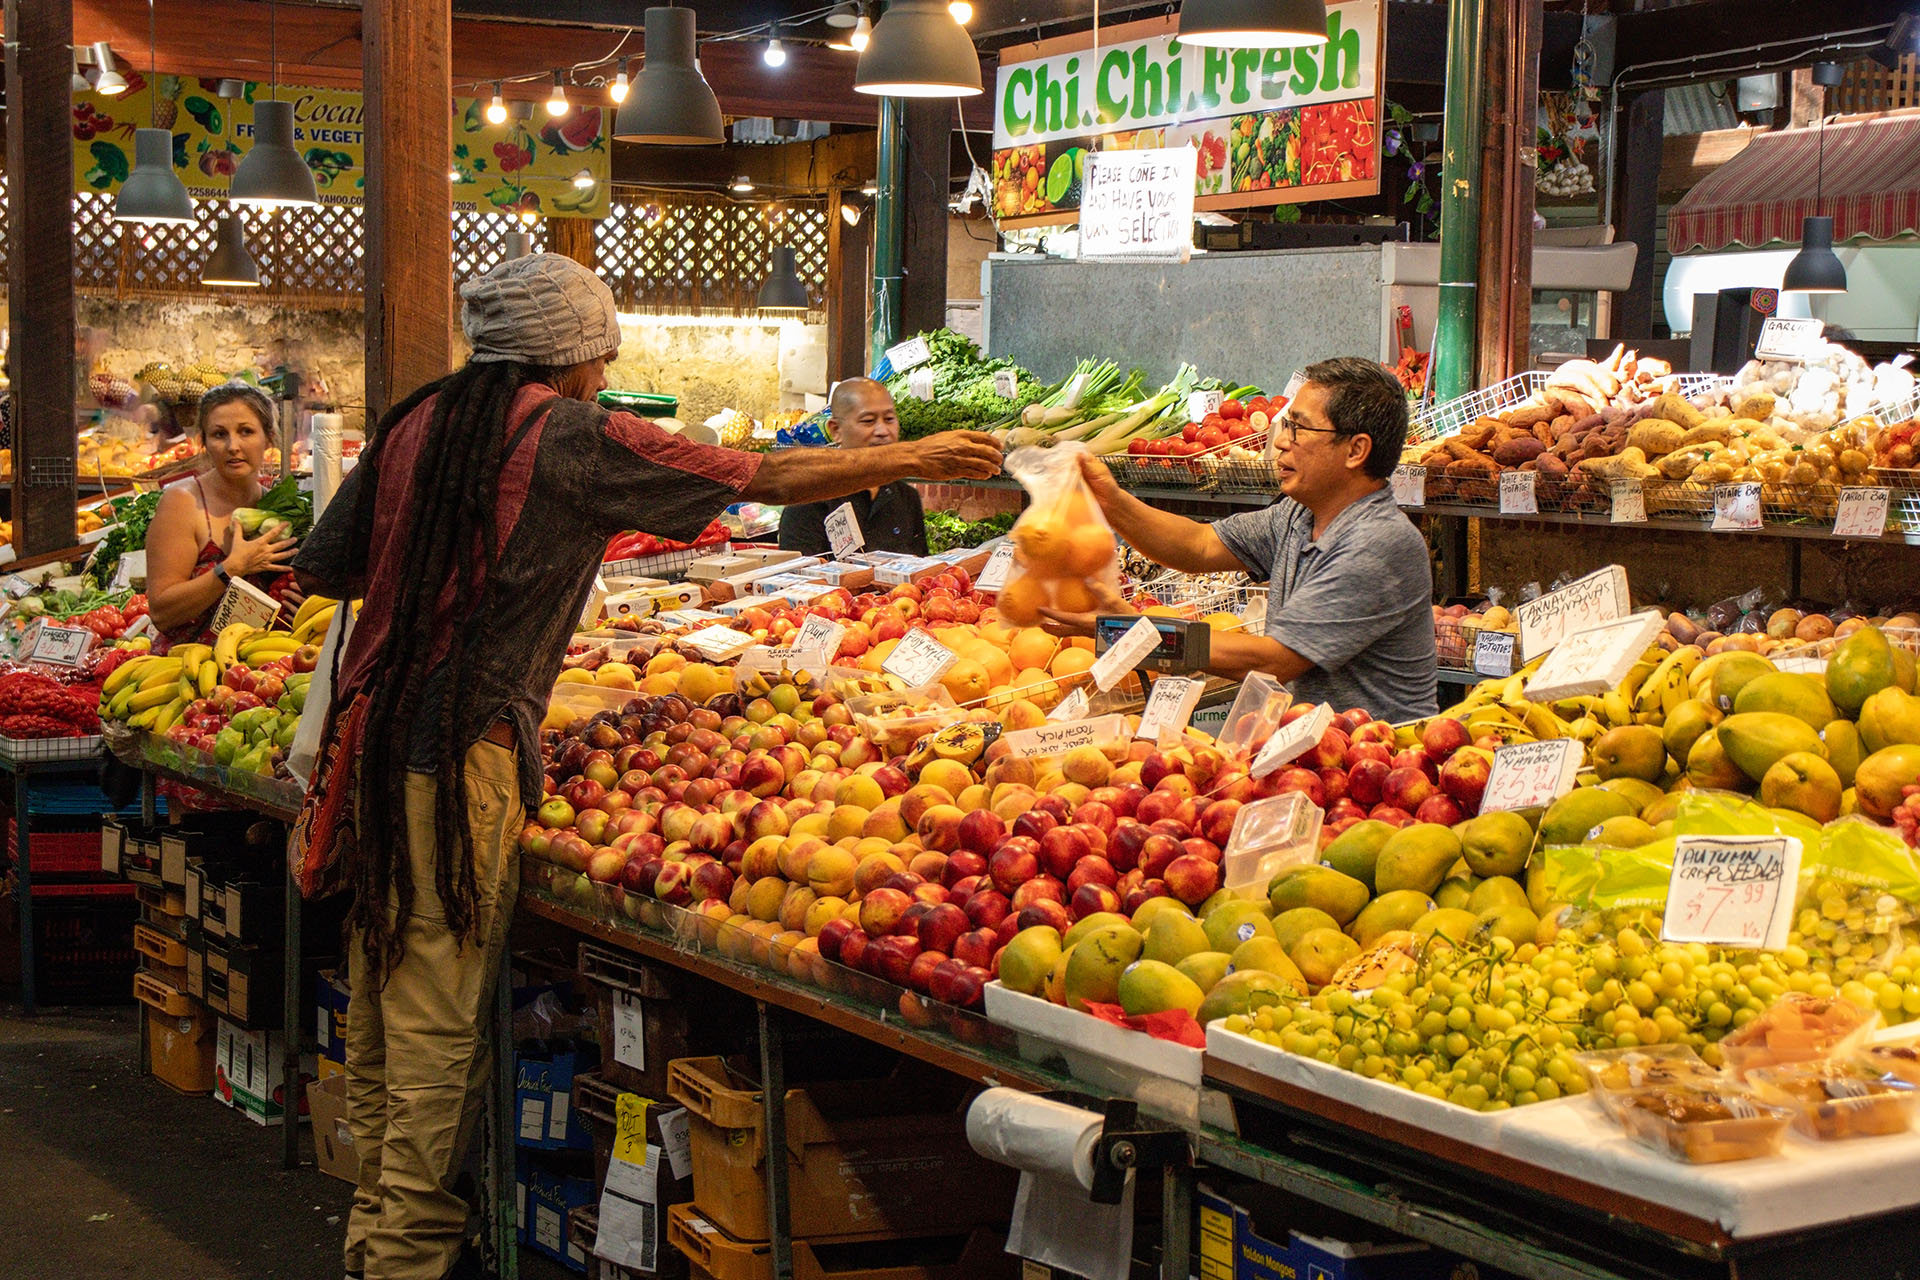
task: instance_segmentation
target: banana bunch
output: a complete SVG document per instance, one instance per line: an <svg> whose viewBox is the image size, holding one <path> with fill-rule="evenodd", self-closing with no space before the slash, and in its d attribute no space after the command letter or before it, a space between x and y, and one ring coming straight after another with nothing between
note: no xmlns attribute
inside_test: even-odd
<svg viewBox="0 0 1920 1280"><path fill-rule="evenodd" d="M224 676L227 670L238 664L259 666L289 655L302 646L302 642L289 632L262 631L244 623L232 623L220 632L212 649L212 658L217 667L218 676Z"/></svg>
<svg viewBox="0 0 1920 1280"><path fill-rule="evenodd" d="M324 639L328 628L335 618L340 601L320 596L310 596L302 603L289 625L289 631L295 642L296 647L308 644L319 645Z"/></svg>
<svg viewBox="0 0 1920 1280"><path fill-rule="evenodd" d="M102 685L99 713L102 719L123 721L134 727L162 733L173 725L194 699L212 691L219 678L219 668L213 659L211 647L203 644L183 644L163 656L145 655L130 660L114 670Z"/></svg>
<svg viewBox="0 0 1920 1280"><path fill-rule="evenodd" d="M1510 676L1490 678L1474 686L1461 701L1442 711L1440 717L1460 720L1474 739L1491 735L1507 745L1520 743L1579 736L1557 708L1529 701L1525 695L1525 685L1542 660L1537 658Z"/></svg>

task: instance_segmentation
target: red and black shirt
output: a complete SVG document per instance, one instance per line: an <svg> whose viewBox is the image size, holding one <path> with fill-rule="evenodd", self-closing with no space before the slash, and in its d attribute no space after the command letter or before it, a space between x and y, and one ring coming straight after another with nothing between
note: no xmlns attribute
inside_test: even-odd
<svg viewBox="0 0 1920 1280"><path fill-rule="evenodd" d="M689 542L746 487L758 468L760 455L692 443L630 414L555 396L551 388L531 383L517 393L505 431L510 443L535 411L541 415L501 469L496 504L500 557L489 579L484 568L444 585L437 607L431 663L421 705L410 726L369 725L369 732L405 732L410 770L434 773L443 754L436 733L449 670L447 657L456 633L467 646L467 694L461 722L455 726L457 757L503 717L515 726L523 794L530 807L542 792L538 728L610 536L633 528ZM409 567L403 560L414 509L414 474L436 401L430 397L397 426L381 452L377 477L364 465L351 472L301 548L294 568L364 602L348 645L334 697L342 703L366 687ZM355 554L356 513L364 496L373 498L371 537L364 557ZM484 567L486 558L476 542L472 562Z"/></svg>

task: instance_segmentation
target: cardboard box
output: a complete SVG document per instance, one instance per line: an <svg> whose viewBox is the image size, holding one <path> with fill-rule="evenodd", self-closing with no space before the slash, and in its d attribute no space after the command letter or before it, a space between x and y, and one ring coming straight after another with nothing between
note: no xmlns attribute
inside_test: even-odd
<svg viewBox="0 0 1920 1280"><path fill-rule="evenodd" d="M1394 1239L1391 1243L1348 1242L1289 1229L1284 1241L1267 1238L1255 1228L1248 1210L1201 1183L1195 1193L1199 1225L1195 1246L1197 1280L1365 1280L1447 1280L1452 1270L1452 1258L1421 1242Z"/></svg>
<svg viewBox="0 0 1920 1280"><path fill-rule="evenodd" d="M189 1013L167 1013L153 1006L142 1011L148 1022L148 1070L158 1080L181 1093L196 1095L210 1093L214 1087L215 1015L197 1006Z"/></svg>
<svg viewBox="0 0 1920 1280"><path fill-rule="evenodd" d="M693 1009L698 996L681 972L583 941L579 949L579 971L592 998L596 1032L601 1049L600 1077L613 1087L663 1102L667 1098L669 1066L673 1059L745 1045L697 1046L693 1030Z"/></svg>
<svg viewBox="0 0 1920 1280"><path fill-rule="evenodd" d="M756 563L734 555L716 555L698 558L688 566L685 575L687 581L703 583L719 581L758 567Z"/></svg>
<svg viewBox="0 0 1920 1280"><path fill-rule="evenodd" d="M869 1237L854 1241L792 1240L792 1280L1010 1280L1021 1275L1021 1260L1005 1252L1003 1232L988 1226L948 1234ZM675 1205L668 1212L668 1231L675 1248L690 1258L695 1276L721 1280L774 1280L770 1243L737 1241L704 1219L692 1205Z"/></svg>
<svg viewBox="0 0 1920 1280"><path fill-rule="evenodd" d="M344 976L335 970L327 969L316 974L315 999L317 1018L318 1075L322 1081L344 1073L347 1020L350 1002L350 990Z"/></svg>
<svg viewBox="0 0 1920 1280"><path fill-rule="evenodd" d="M316 1165L321 1172L353 1184L358 1182L360 1161L347 1116L346 1082L344 1074L337 1074L309 1083L306 1092L309 1116L312 1122Z"/></svg>
<svg viewBox="0 0 1920 1280"><path fill-rule="evenodd" d="M596 1203L596 1189L591 1179L546 1170L536 1164L530 1168L527 1186L527 1216L525 1246L575 1271L585 1272L588 1253L568 1239L567 1220L572 1210Z"/></svg>
<svg viewBox="0 0 1920 1280"><path fill-rule="evenodd" d="M800 558L799 552L771 547L735 546L734 552L739 558L752 561L761 566L782 565Z"/></svg>
<svg viewBox="0 0 1920 1280"><path fill-rule="evenodd" d="M684 1108L650 1098L645 1121L645 1141L658 1151L648 1156L655 1169L653 1198L645 1203L651 1204L653 1269L643 1273L673 1280L686 1274L685 1259L668 1245L665 1213L670 1205L687 1201L692 1197L689 1118ZM575 1110L587 1123L593 1135L595 1155L595 1185L605 1190L617 1131L618 1097L624 1092L596 1073L583 1072L575 1078Z"/></svg>
<svg viewBox="0 0 1920 1280"><path fill-rule="evenodd" d="M285 1122L286 1097L284 1062L284 1033L262 1030L248 1030L223 1017L218 1020L215 1053L214 1097L261 1126L275 1126ZM312 1076L303 1060L302 1080Z"/></svg>
<svg viewBox="0 0 1920 1280"><path fill-rule="evenodd" d="M572 1109L572 1091L575 1072L590 1068L594 1061L582 1061L580 1053L570 1048L524 1047L517 1053L515 1096L516 1141L519 1146L537 1150L584 1150L592 1148L591 1135L582 1127Z"/></svg>
<svg viewBox="0 0 1920 1280"><path fill-rule="evenodd" d="M211 876L202 871L199 918L208 935L249 943L278 938L284 925L285 891L283 884L263 882L243 873L232 878Z"/></svg>
<svg viewBox="0 0 1920 1280"><path fill-rule="evenodd" d="M796 1238L826 1238L876 1232L925 1233L1006 1222L1012 1213L1016 1172L977 1155L966 1140L962 1092L928 1076L822 1083L788 1089L786 1107L791 1231ZM689 1110L694 1202L702 1217L738 1241L768 1240L765 1184L767 1152L759 1092L737 1086L724 1058L677 1059L670 1068L668 1094Z"/></svg>

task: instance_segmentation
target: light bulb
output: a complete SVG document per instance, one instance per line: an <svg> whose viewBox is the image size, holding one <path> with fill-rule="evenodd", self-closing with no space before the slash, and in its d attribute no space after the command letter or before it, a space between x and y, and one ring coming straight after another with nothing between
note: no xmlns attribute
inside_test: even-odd
<svg viewBox="0 0 1920 1280"><path fill-rule="evenodd" d="M460 172L456 169L450 167L449 174L449 178L450 182L458 183L461 179Z"/></svg>
<svg viewBox="0 0 1920 1280"><path fill-rule="evenodd" d="M572 176L571 183L577 189L589 189L595 185L595 180L592 174L588 169L583 167Z"/></svg>
<svg viewBox="0 0 1920 1280"><path fill-rule="evenodd" d="M973 6L966 0L952 0L947 7L955 22L963 26L971 22L973 15Z"/></svg>
<svg viewBox="0 0 1920 1280"><path fill-rule="evenodd" d="M851 47L856 51L864 51L870 42L871 34L871 24L867 15L863 12L858 19L849 40Z"/></svg>
<svg viewBox="0 0 1920 1280"><path fill-rule="evenodd" d="M617 104L624 103L628 95L629 87L629 79L627 73L623 70L617 74L610 89L610 96L613 102Z"/></svg>
<svg viewBox="0 0 1920 1280"><path fill-rule="evenodd" d="M763 60L766 66L777 68L784 65L787 59L787 54L780 39L776 36L769 41L763 53Z"/></svg>
<svg viewBox="0 0 1920 1280"><path fill-rule="evenodd" d="M488 122L496 126L505 124L508 118L508 111L500 87L497 83L485 114Z"/></svg>
<svg viewBox="0 0 1920 1280"><path fill-rule="evenodd" d="M532 210L523 210L519 215L520 219L524 225L531 226L537 221L537 216Z"/></svg>
<svg viewBox="0 0 1920 1280"><path fill-rule="evenodd" d="M747 193L754 190L754 184L747 175L742 174L733 178L730 184L730 189L737 193Z"/></svg>
<svg viewBox="0 0 1920 1280"><path fill-rule="evenodd" d="M546 112L551 117L557 118L566 115L570 108L561 74L557 70L553 77L553 89L545 105Z"/></svg>

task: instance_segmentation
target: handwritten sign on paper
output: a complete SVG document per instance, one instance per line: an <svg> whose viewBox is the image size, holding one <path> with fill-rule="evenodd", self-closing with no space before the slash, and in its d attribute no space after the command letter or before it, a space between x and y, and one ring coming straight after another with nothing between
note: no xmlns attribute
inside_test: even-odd
<svg viewBox="0 0 1920 1280"><path fill-rule="evenodd" d="M957 660L958 655L940 643L924 630L915 628L900 641L882 665L882 670L916 688L936 682Z"/></svg>
<svg viewBox="0 0 1920 1280"><path fill-rule="evenodd" d="M1117 714L1108 714L1095 717L1067 722L1050 722L1033 728L1007 733L1003 738L1016 753L1040 756L1062 754L1078 746L1090 745L1104 747L1127 742L1127 726L1125 717Z"/></svg>
<svg viewBox="0 0 1920 1280"><path fill-rule="evenodd" d="M1224 398L1223 393L1217 390L1197 390L1189 393L1187 400L1187 418L1189 422L1201 422L1209 415L1217 412Z"/></svg>
<svg viewBox="0 0 1920 1280"><path fill-rule="evenodd" d="M1511 676L1515 668L1514 656L1518 637L1513 633L1482 629L1476 635L1472 669L1477 674L1501 677Z"/></svg>
<svg viewBox="0 0 1920 1280"><path fill-rule="evenodd" d="M84 627L66 627L43 621L37 628L27 649L26 660L31 663L78 668L98 638L95 633Z"/></svg>
<svg viewBox="0 0 1920 1280"><path fill-rule="evenodd" d="M1527 686L1530 700L1546 701L1592 693L1602 693L1618 684L1657 638L1663 622L1657 612L1651 611L1632 615L1569 634L1548 655Z"/></svg>
<svg viewBox="0 0 1920 1280"><path fill-rule="evenodd" d="M842 560L864 547L864 538L851 504L843 503L830 511L824 521L825 528L835 560Z"/></svg>
<svg viewBox="0 0 1920 1280"><path fill-rule="evenodd" d="M1014 560L1015 550L1012 541L1002 541L993 551L975 583L976 588L982 592L996 593L1003 589Z"/></svg>
<svg viewBox="0 0 1920 1280"><path fill-rule="evenodd" d="M1500 473L1499 481L1499 508L1502 515L1538 514L1536 481L1538 477L1536 472L1513 470Z"/></svg>
<svg viewBox="0 0 1920 1280"><path fill-rule="evenodd" d="M932 355L925 337L916 336L896 344L886 349L886 360L896 374L910 370L929 361Z"/></svg>
<svg viewBox="0 0 1920 1280"><path fill-rule="evenodd" d="M838 652L845 633L844 626L821 614L809 614L793 638L792 647L801 650L815 650L824 654L829 660Z"/></svg>
<svg viewBox="0 0 1920 1280"><path fill-rule="evenodd" d="M1610 490L1611 501L1610 519L1611 523L1645 523L1647 519L1643 481L1633 478L1619 478L1611 481Z"/></svg>
<svg viewBox="0 0 1920 1280"><path fill-rule="evenodd" d="M1004 399L1012 399L1018 394L1018 376L1013 370L1007 369L994 371L993 380L995 394Z"/></svg>
<svg viewBox="0 0 1920 1280"><path fill-rule="evenodd" d="M1572 789L1583 755L1583 745L1575 739L1550 739L1542 741L1509 745L1497 748L1481 805L1481 812L1508 811L1548 805Z"/></svg>
<svg viewBox="0 0 1920 1280"><path fill-rule="evenodd" d="M1881 538L1885 533L1889 510L1889 490L1883 487L1873 486L1849 487L1841 488L1832 533L1835 538Z"/></svg>
<svg viewBox="0 0 1920 1280"><path fill-rule="evenodd" d="M1625 569L1614 564L1535 599L1520 603L1514 610L1519 626L1521 657L1527 661L1558 644L1564 636L1626 615L1632 609Z"/></svg>
<svg viewBox="0 0 1920 1280"><path fill-rule="evenodd" d="M1170 736L1177 737L1188 724L1204 688L1203 680L1188 677L1162 676L1155 680L1141 717L1136 738L1164 741Z"/></svg>
<svg viewBox="0 0 1920 1280"><path fill-rule="evenodd" d="M1176 147L1091 152L1086 158L1080 216L1080 258L1186 262L1192 253L1194 202L1198 153L1196 147Z"/></svg>
<svg viewBox="0 0 1920 1280"><path fill-rule="evenodd" d="M1764 320L1754 353L1757 360L1785 360L1803 362L1817 348L1824 331L1824 321L1818 319L1774 316Z"/></svg>
<svg viewBox="0 0 1920 1280"><path fill-rule="evenodd" d="M1774 950L1785 947L1791 923L1802 843L1788 836L1758 837L1684 835L1677 837L1661 936L1670 941Z"/></svg>
<svg viewBox="0 0 1920 1280"><path fill-rule="evenodd" d="M1061 700L1047 717L1049 721L1062 723L1083 720L1090 712L1090 701L1083 687L1076 687Z"/></svg>
<svg viewBox="0 0 1920 1280"><path fill-rule="evenodd" d="M1392 496L1397 506L1424 509L1427 468L1419 465L1405 464L1395 467L1391 477Z"/></svg>
<svg viewBox="0 0 1920 1280"><path fill-rule="evenodd" d="M1715 485L1712 490L1714 507L1710 531L1757 531L1763 527L1762 497L1762 485L1756 481Z"/></svg>

